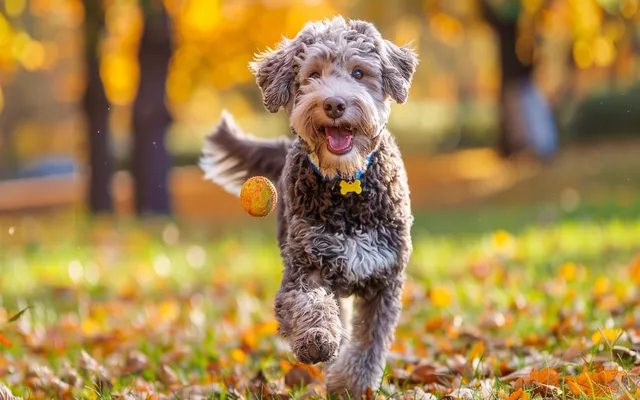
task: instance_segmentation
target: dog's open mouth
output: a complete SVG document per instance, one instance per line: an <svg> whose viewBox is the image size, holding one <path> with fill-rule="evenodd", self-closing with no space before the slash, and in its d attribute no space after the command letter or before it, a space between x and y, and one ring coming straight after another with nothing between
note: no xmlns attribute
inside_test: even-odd
<svg viewBox="0 0 640 400"><path fill-rule="evenodd" d="M324 126L318 128L318 131L324 134L327 140L327 146L329 151L335 154L340 155L348 153L352 148L352 144L353 134L351 126Z"/></svg>

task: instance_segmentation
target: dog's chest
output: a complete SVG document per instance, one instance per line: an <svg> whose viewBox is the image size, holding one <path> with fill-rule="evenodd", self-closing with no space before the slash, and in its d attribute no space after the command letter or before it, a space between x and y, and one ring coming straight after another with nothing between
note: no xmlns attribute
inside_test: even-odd
<svg viewBox="0 0 640 400"><path fill-rule="evenodd" d="M357 229L348 233L344 232L337 233L329 231L323 226L313 226L308 239L307 250L317 258L323 277L334 281L338 280L347 284L356 284L385 273L395 264L397 255L390 238L383 232L371 229Z"/></svg>
<svg viewBox="0 0 640 400"><path fill-rule="evenodd" d="M359 194L351 193L346 196L332 194L329 204L332 204L323 213L324 218L317 219L311 229L307 248L318 260L324 277L342 286L357 286L369 279L383 276L396 264L398 236L391 224L386 223L388 210L380 209L378 203L380 194L369 194L365 193Z"/></svg>

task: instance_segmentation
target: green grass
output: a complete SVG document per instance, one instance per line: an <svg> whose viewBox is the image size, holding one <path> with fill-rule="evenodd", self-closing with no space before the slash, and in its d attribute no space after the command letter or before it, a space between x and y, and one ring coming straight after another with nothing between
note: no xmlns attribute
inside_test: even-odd
<svg viewBox="0 0 640 400"><path fill-rule="evenodd" d="M21 396L55 396L66 391L72 375L80 378L67 392L79 398L108 398L125 392L175 394L179 398L192 398L183 388L190 387L204 396L232 392L299 396L311 389L322 395L321 369L293 368L307 374L310 385L298 390L284 382L293 375L282 361L293 359L275 332L272 307L282 268L270 218L235 227L176 224L166 220L142 225L129 221L93 221L66 213L28 219L6 218L0 221L0 332L12 345L0 345L0 380ZM579 375L584 365L591 373L612 360L629 372L635 365L629 357L620 360L607 344L592 342L599 328L623 328L619 344L630 348L636 332L638 271L632 269L634 257L640 253L640 218L629 209L585 205L571 213L558 214L553 220L539 218L542 205L418 215L414 232L414 254L410 264L402 318L382 392L417 387L437 394L452 388L466 388L479 397L484 387L498 397L515 392L514 381L502 382L503 376L523 368L552 366L565 378ZM442 387L428 381L403 384L400 370L410 373L423 363L444 369L447 379ZM110 385L98 385L96 377L101 374L82 364L82 350L88 353L102 366ZM558 384L564 398L577 398L566 384ZM16 322L8 323L8 318L26 307L31 307ZM633 379L626 390L636 393ZM623 390L617 385L615 395L620 396ZM260 371L263 381L254 379Z"/></svg>

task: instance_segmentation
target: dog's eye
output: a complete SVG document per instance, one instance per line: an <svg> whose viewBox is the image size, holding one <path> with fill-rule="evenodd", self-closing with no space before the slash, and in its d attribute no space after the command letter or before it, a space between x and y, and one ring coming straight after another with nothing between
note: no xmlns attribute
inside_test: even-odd
<svg viewBox="0 0 640 400"><path fill-rule="evenodd" d="M358 80L362 79L362 78L364 75L362 71L358 69L357 69L352 72L352 77Z"/></svg>
<svg viewBox="0 0 640 400"><path fill-rule="evenodd" d="M310 75L309 74L309 78L317 79L320 78L320 74L317 72L315 72Z"/></svg>

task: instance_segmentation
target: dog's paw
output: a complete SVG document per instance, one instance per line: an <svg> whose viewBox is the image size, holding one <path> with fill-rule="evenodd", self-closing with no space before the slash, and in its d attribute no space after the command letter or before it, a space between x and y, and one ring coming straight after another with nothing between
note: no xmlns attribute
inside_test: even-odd
<svg viewBox="0 0 640 400"><path fill-rule="evenodd" d="M293 347L293 351L297 359L301 362L307 364L314 364L322 362L331 362L337 359L341 340L341 336L334 334L329 330L321 328L312 328L303 334L296 343L292 343Z"/></svg>
<svg viewBox="0 0 640 400"><path fill-rule="evenodd" d="M359 399L370 391L375 392L380 388L383 372L384 365L381 365L374 352L369 349L363 350L357 347L349 346L342 351L338 360L334 363L328 366L325 376L327 394L333 398L335 397L349 399Z"/></svg>

